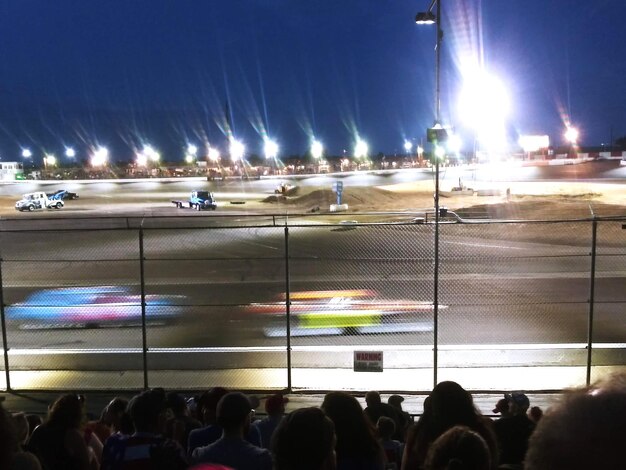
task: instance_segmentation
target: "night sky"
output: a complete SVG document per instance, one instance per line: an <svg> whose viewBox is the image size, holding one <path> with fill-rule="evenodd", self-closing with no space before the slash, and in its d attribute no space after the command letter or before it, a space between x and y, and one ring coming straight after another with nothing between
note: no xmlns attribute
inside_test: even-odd
<svg viewBox="0 0 626 470"><path fill-rule="evenodd" d="M249 153L262 153L262 136L269 135L279 143L281 157L307 152L313 135L323 142L330 155L351 154L357 134L369 143L370 154L402 152L405 138L419 144L434 119L434 60L435 26L415 25L415 14L428 8L427 0L0 0L0 157L5 161L21 159L21 148L30 148L38 159L44 151L62 155L64 146L73 146L81 159L96 145L106 145L116 159L128 159L147 142L160 150L166 159L181 158L187 143L216 146L226 153L229 114L235 136L245 142ZM506 124L513 141L516 134L548 134L555 145L562 144L565 121L580 128L582 145L599 146L626 134L626 0L442 0L444 39L442 53L441 103L444 123L455 126L469 148L473 137L458 116L457 103L463 75L461 67L468 57L476 57L507 86L512 108Z"/></svg>

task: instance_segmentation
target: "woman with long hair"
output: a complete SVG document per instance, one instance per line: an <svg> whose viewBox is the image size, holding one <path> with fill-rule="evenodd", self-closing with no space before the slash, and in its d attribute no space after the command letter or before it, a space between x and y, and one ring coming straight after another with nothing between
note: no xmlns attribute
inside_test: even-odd
<svg viewBox="0 0 626 470"><path fill-rule="evenodd" d="M84 397L74 394L66 394L57 399L50 409L47 421L35 429L28 442L27 449L38 457L44 470L90 470L98 468L98 462L93 453L89 448L86 442L82 427L84 420Z"/></svg>
<svg viewBox="0 0 626 470"><path fill-rule="evenodd" d="M429 448L436 439L449 429L457 425L465 426L479 434L486 442L492 457L491 465L493 469L497 468L497 445L495 435L492 428L491 421L481 415L474 405L472 396L456 382L446 381L436 385L431 393L424 403L424 413L416 423L410 427L407 437L402 464L402 470L417 470L423 468Z"/></svg>
<svg viewBox="0 0 626 470"><path fill-rule="evenodd" d="M344 392L331 392L326 395L322 404L321 408L334 423L337 442L336 447L337 470L383 470L385 466L385 456L384 451L376 436L375 428L368 419L356 398Z"/></svg>

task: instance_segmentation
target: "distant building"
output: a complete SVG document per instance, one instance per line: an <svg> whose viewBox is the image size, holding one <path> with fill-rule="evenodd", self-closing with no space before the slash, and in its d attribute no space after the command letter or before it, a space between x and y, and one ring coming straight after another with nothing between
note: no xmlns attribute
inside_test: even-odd
<svg viewBox="0 0 626 470"><path fill-rule="evenodd" d="M0 162L0 180L5 182L10 181L21 180L25 179L23 165L21 162Z"/></svg>

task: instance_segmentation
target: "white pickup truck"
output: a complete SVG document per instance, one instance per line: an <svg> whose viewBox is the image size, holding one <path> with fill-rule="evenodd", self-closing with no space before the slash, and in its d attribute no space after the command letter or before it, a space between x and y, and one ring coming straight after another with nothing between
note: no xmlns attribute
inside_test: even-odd
<svg viewBox="0 0 626 470"><path fill-rule="evenodd" d="M16 202L15 209L19 211L33 211L39 209L61 209L64 205L63 200L52 200L48 198L45 192L34 192L32 193L24 194L20 200Z"/></svg>

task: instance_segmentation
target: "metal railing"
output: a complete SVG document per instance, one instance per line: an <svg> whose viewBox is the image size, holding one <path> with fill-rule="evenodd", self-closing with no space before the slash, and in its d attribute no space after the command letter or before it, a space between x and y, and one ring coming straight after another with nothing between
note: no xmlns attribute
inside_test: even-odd
<svg viewBox="0 0 626 470"><path fill-rule="evenodd" d="M456 379L471 390L556 390L591 381L626 365L626 219L618 217L552 221L491 221L468 223L451 213L450 224L440 224L439 309L432 310L433 225L427 216L418 218L402 213L384 215L352 214L350 220L339 222L327 214L235 218L195 217L151 219L119 218L87 219L43 222L36 227L4 224L1 234L0 285L0 315L3 346L4 390L133 389L161 386L183 389L201 388L216 384L252 389L317 390L339 389L417 391L431 389L434 366L439 380ZM378 352L384 359L381 374L358 372L355 351Z"/></svg>

